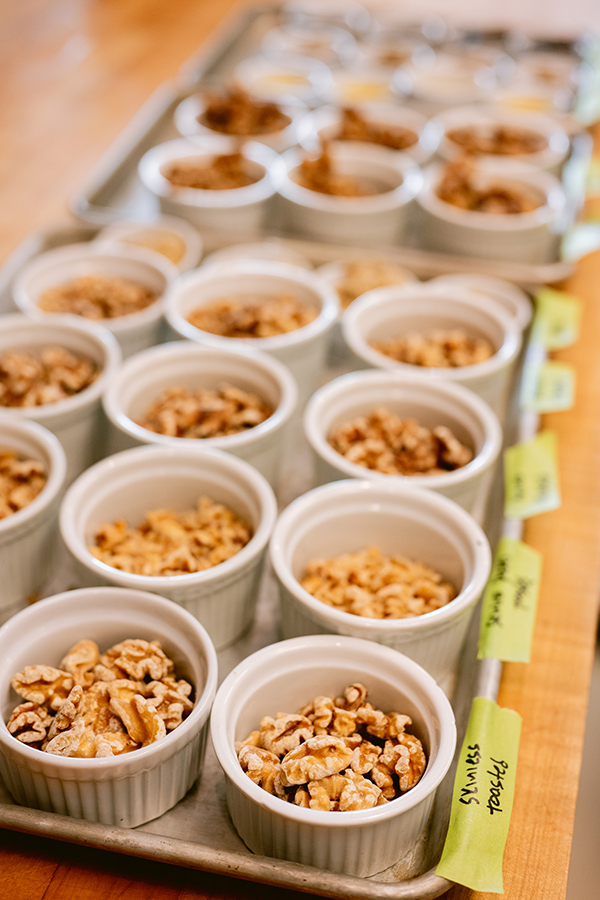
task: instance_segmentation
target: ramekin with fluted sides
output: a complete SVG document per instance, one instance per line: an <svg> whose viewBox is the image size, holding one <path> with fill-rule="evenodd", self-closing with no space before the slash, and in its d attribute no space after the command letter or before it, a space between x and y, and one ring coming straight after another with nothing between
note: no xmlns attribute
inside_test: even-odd
<svg viewBox="0 0 600 900"><path fill-rule="evenodd" d="M227 803L234 826L248 847L258 855L283 859L344 874L365 877L382 871L405 857L423 834L438 788L447 773L455 752L456 728L452 709L442 690L421 667L395 650L344 635L313 635L275 643L247 657L225 679L215 699L211 723L212 744L225 775ZM295 711L319 695L339 696L349 684L360 682L369 690L369 701L385 711L401 711L412 718L411 730L422 742L428 762L420 782L401 797L369 810L333 812L303 808L266 792L249 778L239 764L234 745L259 726L261 718L282 711Z"/></svg>
<svg viewBox="0 0 600 900"><path fill-rule="evenodd" d="M7 351L24 351L37 355L48 347L60 347L79 357L89 359L96 365L98 373L94 381L82 391L59 401L39 406L5 407L0 404L0 412L14 419L27 419L43 425L60 440L67 458L67 485L86 468L101 457L105 450L105 422L102 411L101 396L114 377L121 361L121 350L115 338L106 328L75 316L59 316L47 317L43 321L18 314L3 317L0 332L0 356Z"/></svg>
<svg viewBox="0 0 600 900"><path fill-rule="evenodd" d="M479 298L471 296L453 287L444 292L427 290L426 286L377 288L363 295L348 308L342 318L343 337L353 353L365 366L395 370L417 378L435 379L460 384L471 389L490 405L502 422L512 377L522 343L521 327L495 300L491 299L483 306ZM422 367L399 362L374 349L370 343L413 333L427 335L441 329L457 329L488 340L494 351L493 355L483 362L461 367Z"/></svg>
<svg viewBox="0 0 600 900"><path fill-rule="evenodd" d="M179 273L187 271L197 266L202 256L203 242L199 233L188 221L178 216L157 216L150 221L117 221L103 228L96 239L109 242L117 241L129 246L134 245L146 247L160 253L176 266Z"/></svg>
<svg viewBox="0 0 600 900"><path fill-rule="evenodd" d="M506 186L517 190L521 187L538 190L543 201L539 207L529 212L501 214L464 209L440 199L436 192L446 166L434 163L424 171L424 185L417 199L422 220L423 238L430 249L473 257L530 264L542 264L552 261L556 253L565 201L565 193L559 181L553 176L532 166L508 160L482 161L476 163L477 181L483 186Z"/></svg>
<svg viewBox="0 0 600 900"><path fill-rule="evenodd" d="M239 148L233 139L223 136L207 136L195 142L182 138L160 144L147 151L139 162L138 171L141 181L158 199L162 212L186 219L201 230L206 229L229 235L252 236L259 232L266 214L268 201L275 194L276 184L273 179L274 165L277 156L271 148L259 142L247 142L240 151L247 161L249 170L257 180L253 183L242 187L219 190L200 189L174 186L165 175L173 163L186 161L208 166L215 157L238 152Z"/></svg>
<svg viewBox="0 0 600 900"><path fill-rule="evenodd" d="M51 574L56 555L58 534L57 523L60 503L66 475L66 460L64 451L57 438L45 428L35 423L12 417L0 411L0 449L16 451L18 456L41 461L47 474L47 481L43 489L33 501L19 511L0 520L0 623L4 622L25 606L34 600Z"/></svg>
<svg viewBox="0 0 600 900"><path fill-rule="evenodd" d="M155 252L141 247L103 246L99 241L65 246L45 252L24 266L14 283L13 290L15 301L19 308L28 315L46 321L58 314L43 312L38 305L41 295L48 289L58 287L82 276L99 276L124 279L142 285L156 294L156 300L140 311L117 317L98 320L116 337L124 358L161 340L164 322L163 317L163 296L170 282L177 277L177 270L166 258Z"/></svg>
<svg viewBox="0 0 600 900"><path fill-rule="evenodd" d="M320 388L309 401L304 416L305 435L315 455L317 485L348 478L369 479L383 488L389 484L409 484L433 490L453 500L473 515L478 521L482 522L496 462L502 446L502 430L497 417L488 405L475 394L459 385L433 380L416 379L408 373L386 370L370 370L343 375ZM327 440L332 431L358 417L367 415L378 407L384 407L393 415L416 420L419 424L431 429L441 425L448 427L458 439L473 451L473 459L466 466L440 474L405 476L387 474L371 470L352 462L336 451Z"/></svg>
<svg viewBox="0 0 600 900"><path fill-rule="evenodd" d="M162 815L183 797L201 773L208 731L208 719L217 684L217 657L207 632L189 613L155 594L119 588L101 587L66 592L49 598L18 614L0 629L0 685L2 713L0 724L0 771L7 788L19 803L62 815L85 819L113 826L134 827ZM119 756L100 758L76 758L45 753L16 740L4 725L15 705L22 701L10 686L11 677L28 665L42 664L57 666L68 650L83 638L94 640L102 651L126 639L159 640L166 654L175 662L177 675L191 682L195 688L194 708L183 722L163 738L147 746Z"/></svg>
<svg viewBox="0 0 600 900"><path fill-rule="evenodd" d="M402 239L410 219L412 202L422 188L422 174L411 157L403 153L379 146L355 142L332 142L328 149L334 168L343 175L370 180L382 188L381 192L360 197L332 196L303 187L296 179L304 153L294 148L283 154L278 163L280 169L279 190L287 222L292 229L310 238L327 242L375 247L395 244Z"/></svg>
<svg viewBox="0 0 600 900"><path fill-rule="evenodd" d="M406 106L378 103L369 103L360 106L359 113L367 122L391 128L402 128L413 132L417 141L401 150L412 158L419 165L426 164L436 151L439 141L439 131L429 126L427 118L417 111ZM321 107L311 114L311 131L303 143L309 150L315 146L315 139L329 141L338 139L341 116L341 109L334 107Z"/></svg>
<svg viewBox="0 0 600 900"><path fill-rule="evenodd" d="M501 278L473 273L454 273L436 277L427 283L427 288L440 289L446 290L448 286L457 287L463 287L483 297L491 297L499 303L517 322L522 331L527 328L531 320L533 312L533 306L530 298L524 290L513 283Z"/></svg>
<svg viewBox="0 0 600 900"><path fill-rule="evenodd" d="M278 512L275 497L266 479L248 463L222 451L201 448L145 446L118 453L94 465L80 476L67 491L60 510L60 528L63 539L74 560L77 577L81 586L112 585L157 593L184 607L203 624L218 650L232 643L252 625L266 547ZM228 507L253 527L253 537L236 555L218 565L200 572L162 577L138 575L119 570L96 559L87 548L93 544L96 531L101 525L123 518L133 527L142 522L147 512L160 508L183 511L194 507L202 495Z"/></svg>
<svg viewBox="0 0 600 900"><path fill-rule="evenodd" d="M321 61L309 56L288 54L285 58L269 59L264 56L255 56L244 59L234 68L234 78L246 91L261 98L283 103L287 97L292 97L310 105L319 101L331 84L332 74L328 66Z"/></svg>
<svg viewBox="0 0 600 900"><path fill-rule="evenodd" d="M281 623L284 637L321 633L337 633L374 641L404 653L425 668L450 695L453 689L461 652L475 607L485 588L491 567L491 550L484 532L467 512L447 498L413 485L351 480L319 487L297 498L280 515L274 530L270 548L271 562L280 587ZM423 615L400 619L375 619L351 614L325 604L300 586L300 581L309 562L365 549L375 545L386 556L400 556L423 563L441 574L457 591L457 596L445 606Z"/></svg>
<svg viewBox="0 0 600 900"><path fill-rule="evenodd" d="M338 315L339 305L336 293L330 286L316 275L297 266L260 260L237 260L228 262L217 263L180 277L166 300L168 323L177 334L196 342L223 348L241 345L264 351L284 363L290 370L298 385L298 407L303 407L317 385L325 362L329 332ZM267 297L273 298L284 294L291 295L317 312L317 317L307 325L292 332L261 338L232 338L220 336L198 329L189 322L187 317L193 310L224 298L250 302Z"/></svg>
<svg viewBox="0 0 600 900"><path fill-rule="evenodd" d="M186 341L166 344L146 350L127 361L107 389L103 397L104 409L112 427L109 442L110 452L116 452L145 444L176 447L180 445L224 450L250 463L275 487L278 481L280 464L288 424L297 404L297 388L293 377L285 365L264 353L239 347L225 349ZM186 387L194 392L201 389L216 390L223 382L256 394L273 408L273 413L263 422L239 433L218 437L191 439L158 434L138 424L162 392L173 387Z"/></svg>

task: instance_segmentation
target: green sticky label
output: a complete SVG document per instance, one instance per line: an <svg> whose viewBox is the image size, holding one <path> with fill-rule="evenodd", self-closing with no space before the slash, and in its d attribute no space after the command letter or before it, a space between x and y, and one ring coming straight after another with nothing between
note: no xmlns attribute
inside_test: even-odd
<svg viewBox="0 0 600 900"><path fill-rule="evenodd" d="M524 519L559 507L561 502L558 480L556 433L549 431L540 431L533 440L516 444L504 451L505 507L505 516L511 518Z"/></svg>
<svg viewBox="0 0 600 900"><path fill-rule="evenodd" d="M590 160L586 175L585 188L585 192L587 196L592 196L600 194L600 157L592 157Z"/></svg>
<svg viewBox="0 0 600 900"><path fill-rule="evenodd" d="M545 361L541 364L531 363L526 365L523 374L520 398L520 405L522 409L541 413L570 409L574 405L575 387L575 370L570 364L553 361Z"/></svg>
<svg viewBox="0 0 600 900"><path fill-rule="evenodd" d="M474 890L503 893L502 863L512 810L521 722L521 718L515 711L500 708L494 701L477 696L473 701L465 738L460 753L454 787L449 827L441 859L435 873Z"/></svg>
<svg viewBox="0 0 600 900"><path fill-rule="evenodd" d="M529 662L532 636L541 574L542 558L539 553L520 541L509 537L503 537L499 542L490 578L485 591L481 615L478 658L495 658L505 661Z"/></svg>
<svg viewBox="0 0 600 900"><path fill-rule="evenodd" d="M576 297L565 292L543 287L536 295L536 311L532 333L532 340L538 341L549 350L564 348L574 343L578 339L582 308L581 301Z"/></svg>

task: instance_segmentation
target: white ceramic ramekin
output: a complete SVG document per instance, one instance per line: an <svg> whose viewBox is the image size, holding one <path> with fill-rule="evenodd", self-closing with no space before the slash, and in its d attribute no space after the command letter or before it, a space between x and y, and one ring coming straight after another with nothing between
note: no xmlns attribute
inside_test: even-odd
<svg viewBox="0 0 600 900"><path fill-rule="evenodd" d="M209 254L203 261L203 266L219 262L246 259L285 263L298 266L304 269L313 269L310 261L299 252L272 237L267 240L240 244L231 244Z"/></svg>
<svg viewBox="0 0 600 900"><path fill-rule="evenodd" d="M112 381L118 369L121 359L120 347L111 333L105 328L74 316L55 316L40 320L17 314L3 317L0 329L0 355L9 350L27 351L36 354L48 347L59 347L77 355L91 359L100 371L94 382L82 391L58 402L41 406L17 408L0 406L0 412L17 420L27 419L43 425L60 440L67 457L67 484L104 454L106 422L102 414L101 399L102 393Z"/></svg>
<svg viewBox="0 0 600 900"><path fill-rule="evenodd" d="M456 384L414 378L407 373L387 370L372 370L347 374L326 384L315 393L307 406L304 418L305 435L315 455L317 485L348 478L369 480L383 488L390 484L407 484L430 489L453 500L481 521L483 517L495 464L502 445L502 430L495 414L477 395ZM373 471L350 461L335 450L327 441L331 431L359 416L366 415L378 407L384 407L392 414L417 420L419 424L432 429L440 425L448 426L457 438L473 450L473 460L464 467L436 475L395 476Z"/></svg>
<svg viewBox="0 0 600 900"><path fill-rule="evenodd" d="M134 827L162 815L183 797L201 772L208 730L208 719L217 684L217 662L215 650L205 630L191 615L158 596L138 591L104 587L71 591L51 597L20 613L0 629L0 694L2 710L0 725L0 770L6 786L19 803L47 811L121 827ZM4 724L14 706L23 701L10 687L10 678L26 666L39 663L56 666L72 645L85 638L94 640L102 651L127 638L159 640L167 655L175 661L177 674L193 683L195 690L195 705L188 717L165 737L143 748L115 757L86 759L52 755L28 746L12 737Z"/></svg>
<svg viewBox="0 0 600 900"><path fill-rule="evenodd" d="M532 301L525 291L513 283L500 278L472 273L454 273L436 277L427 283L427 289L441 289L445 290L449 287L462 287L483 297L491 297L501 305L509 315L515 319L522 331L527 328L531 320L533 312Z"/></svg>
<svg viewBox="0 0 600 900"><path fill-rule="evenodd" d="M327 242L375 247L395 244L402 239L409 221L411 201L416 197L422 186L422 174L410 156L376 145L348 142L333 142L329 148L334 167L343 175L373 179L386 187L381 193L360 197L344 197L327 195L306 188L296 181L296 174L304 154L294 149L287 151L280 159L281 170L279 190L287 222L292 229L310 238Z"/></svg>
<svg viewBox="0 0 600 900"><path fill-rule="evenodd" d="M35 258L22 269L15 281L13 289L16 305L28 315L46 321L57 314L44 312L37 307L40 296L44 291L64 284L79 277L94 275L123 278L140 284L156 293L157 298L151 305L137 312L111 319L104 319L100 322L115 336L125 357L158 342L161 338L163 325L163 295L169 284L177 275L177 270L168 260L155 252L141 247L103 246L99 241L65 246L46 252Z"/></svg>
<svg viewBox="0 0 600 900"><path fill-rule="evenodd" d="M0 625L30 602L34 601L51 573L56 556L58 532L57 526L58 512L66 475L66 460L64 450L56 437L40 425L0 413L0 448L16 451L18 455L43 462L48 477L46 485L37 497L28 505L12 515L0 520Z"/></svg>
<svg viewBox="0 0 600 900"><path fill-rule="evenodd" d="M512 375L522 343L521 329L499 304L491 299L483 306L479 299L450 288L445 292L430 291L420 286L378 288L363 295L351 305L341 318L344 339L363 365L400 371L417 378L433 378L462 385L471 389L490 405L502 422ZM415 366L393 360L373 348L369 342L386 340L413 332L426 335L440 329L459 329L488 340L494 349L494 354L483 362L468 366L451 368Z"/></svg>
<svg viewBox="0 0 600 900"><path fill-rule="evenodd" d="M186 219L201 230L211 230L230 235L253 236L260 231L267 208L267 202L274 195L276 187L271 176L276 155L272 149L259 142L246 143L241 152L248 161L250 170L258 180L252 184L242 187L223 190L208 190L174 186L164 175L171 164L186 160L208 165L215 156L237 152L238 148L233 139L223 136L207 136L195 142L182 138L157 145L147 152L140 161L138 171L141 181L158 199L162 212Z"/></svg>
<svg viewBox="0 0 600 900"><path fill-rule="evenodd" d="M197 266L202 256L203 242L199 233L190 223L179 216L157 216L150 221L119 221L111 224L102 229L96 240L124 243L128 247L133 246L146 246L158 252L162 235L173 237L182 243L183 253L180 259L176 261L168 259L174 264L180 273L187 271Z"/></svg>
<svg viewBox="0 0 600 900"><path fill-rule="evenodd" d="M339 305L335 291L317 276L296 266L259 260L239 260L228 262L216 263L181 277L174 286L166 301L168 322L177 334L197 342L223 348L241 345L264 351L281 361L289 368L297 382L299 393L298 406L302 407L317 385L325 362L329 332L338 315ZM202 331L189 323L187 317L193 310L221 299L236 297L255 301L263 297L276 297L283 294L291 295L318 312L317 318L307 325L289 333L261 338L228 338Z"/></svg>
<svg viewBox="0 0 600 900"><path fill-rule="evenodd" d="M106 390L103 400L105 412L112 426L109 441L110 452L116 452L145 444L176 447L183 446L224 450L251 464L275 487L278 481L280 464L288 424L297 404L297 388L293 377L286 366L264 353L239 347L225 349L185 341L166 344L142 352L126 362ZM137 424L162 391L175 386L182 386L194 390L206 389L215 390L223 382L256 394L274 409L273 414L262 423L238 434L202 439L185 439L158 434Z"/></svg>
<svg viewBox="0 0 600 900"><path fill-rule="evenodd" d="M537 189L545 199L540 207L529 212L510 214L493 214L460 208L439 198L435 192L443 174L444 165L434 163L424 171L424 186L417 199L421 213L424 243L431 249L474 257L531 264L541 264L551 261L555 257L565 200L564 190L555 177L534 167L508 160L488 160L477 162L477 172L482 184L503 184L517 188L521 186Z"/></svg>
<svg viewBox="0 0 600 900"><path fill-rule="evenodd" d="M221 451L196 448L151 446L134 448L101 461L81 475L68 490L60 510L60 525L62 537L74 560L79 583L84 586L114 585L157 593L184 607L203 624L218 649L232 643L250 627L253 619L265 550L275 520L277 509L275 497L267 481L249 464ZM182 511L194 507L202 494L224 504L252 525L254 534L249 543L233 557L218 565L201 572L163 577L137 575L121 571L97 560L88 550L100 525L123 518L132 526L138 525L149 511L160 508Z"/></svg>
<svg viewBox="0 0 600 900"><path fill-rule="evenodd" d="M319 633L337 633L374 641L402 652L424 667L450 695L453 689L461 652L476 605L485 588L491 567L491 551L485 534L468 513L446 497L406 484L385 484L352 480L319 487L293 501L280 516L274 530L270 548L271 562L279 583L282 630L285 637ZM312 596L298 583L310 561L359 551L375 545L386 555L397 555L426 564L443 575L458 591L457 596L444 607L424 615L402 619L372 619L337 610Z"/></svg>
<svg viewBox="0 0 600 900"><path fill-rule="evenodd" d="M225 775L227 803L235 828L252 851L263 856L281 858L335 872L364 877L385 870L410 852L424 831L436 791L451 765L456 743L456 726L449 702L432 678L411 660L393 650L366 641L335 635L313 635L273 644L244 659L224 681L216 697L211 722L211 735L216 754ZM339 696L347 685L361 681L369 689L369 701L385 711L398 710L410 716L414 723L409 729L421 739L428 759L426 770L418 784L401 797L373 809L347 812L328 812L298 807L264 791L249 778L238 763L234 745L259 726L262 716L296 710L319 695Z"/></svg>

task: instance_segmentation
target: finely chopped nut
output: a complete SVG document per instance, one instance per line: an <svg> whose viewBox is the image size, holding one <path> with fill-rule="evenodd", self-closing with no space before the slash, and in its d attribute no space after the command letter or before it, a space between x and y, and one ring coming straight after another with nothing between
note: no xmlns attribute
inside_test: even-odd
<svg viewBox="0 0 600 900"><path fill-rule="evenodd" d="M442 177L436 188L436 194L442 201L465 210L474 211L490 214L512 215L530 212L544 205L545 199L541 191L523 182L503 180L495 175L496 180L481 176L471 163L463 159L445 167Z"/></svg>
<svg viewBox="0 0 600 900"><path fill-rule="evenodd" d="M100 526L96 533L96 545L87 548L97 560L122 571L145 576L167 576L204 571L232 557L248 543L252 536L252 528L228 508L205 497L200 497L196 509L179 512L161 509L148 512L144 522L132 529L123 519ZM99 664L110 671L114 661L102 657Z"/></svg>
<svg viewBox="0 0 600 900"><path fill-rule="evenodd" d="M30 459L20 459L14 451L0 449L0 520L20 511L35 499L45 486L47 481L43 463L39 461Z"/></svg>
<svg viewBox="0 0 600 900"><path fill-rule="evenodd" d="M173 676L174 664L164 653L158 641L128 639L110 648L101 656L96 643L85 638L70 649L61 662L67 671L44 665L28 666L12 678L11 685L27 702L15 707L7 724L8 731L18 740L32 747L55 755L85 758L100 758L120 755L153 743L181 724L193 708L191 684L184 680L177 681ZM102 667L93 665L97 659L108 661L120 676L108 683L102 680ZM127 669L133 672L133 679L126 676Z"/></svg>
<svg viewBox="0 0 600 900"><path fill-rule="evenodd" d="M408 618L425 614L448 604L457 594L450 583L442 581L442 575L421 563L412 561L400 556L387 557L376 547L370 547L364 550L335 557L309 561L300 583L302 587L318 600L338 610L367 618L386 619ZM377 730L379 726L372 718L367 724ZM396 722L393 727L402 730L402 722ZM329 731L336 730L330 726Z"/></svg>
<svg viewBox="0 0 600 900"><path fill-rule="evenodd" d="M109 277L99 274L93 274L78 277L70 281L44 291L38 301L38 307L47 312L70 313L94 320L110 319L117 318L143 310L157 300L157 294L144 285L119 277Z"/></svg>
<svg viewBox="0 0 600 900"><path fill-rule="evenodd" d="M403 419L391 413L384 407L378 407L369 413L351 420L332 431L328 437L329 444L339 453L354 464L385 474L410 476L415 475L436 475L462 467L473 459L473 452L458 440L449 428L441 425L430 429L411 419Z"/></svg>
<svg viewBox="0 0 600 900"><path fill-rule="evenodd" d="M253 184L260 180L260 175L251 174L248 161L240 152L213 157L209 162L202 162L191 159L184 159L173 162L168 169L164 171L165 178L176 187L206 190L228 190L240 188Z"/></svg>
<svg viewBox="0 0 600 900"><path fill-rule="evenodd" d="M273 414L273 408L256 395L222 382L216 390L204 389L193 391L187 387L177 385L163 391L137 424L155 433L179 438L202 439L231 435L246 431L263 422Z"/></svg>
<svg viewBox="0 0 600 900"><path fill-rule="evenodd" d="M98 368L92 359L74 354L61 347L48 346L42 349L36 354L26 351L8 350L0 354L0 407L15 407L26 408L55 403L74 395L85 389L95 381L99 373Z"/></svg>
<svg viewBox="0 0 600 900"><path fill-rule="evenodd" d="M188 314L188 321L196 328L217 335L235 338L260 338L289 333L309 324L317 318L318 311L296 299L293 295L282 294L275 297L268 297L261 299L224 298L199 307Z"/></svg>
<svg viewBox="0 0 600 900"><path fill-rule="evenodd" d="M417 737L405 732L405 726L413 723L410 717L394 712L387 714L367 703L368 689L357 683L346 688L342 697L317 696L296 714L278 713L275 718L264 716L259 729L235 745L241 767L254 783L273 795L302 807L328 811L347 811L369 809L394 799L414 786L423 774L427 761L421 743ZM294 739L274 747L273 736L275 730ZM352 726L343 729L348 734L340 734L336 726L341 720Z"/></svg>
<svg viewBox="0 0 600 900"><path fill-rule="evenodd" d="M487 339L467 333L464 329L458 328L450 330L436 330L426 335L413 332L385 341L374 341L369 344L378 352L397 361L416 366L450 368L474 365L482 362L494 355L494 349Z"/></svg>

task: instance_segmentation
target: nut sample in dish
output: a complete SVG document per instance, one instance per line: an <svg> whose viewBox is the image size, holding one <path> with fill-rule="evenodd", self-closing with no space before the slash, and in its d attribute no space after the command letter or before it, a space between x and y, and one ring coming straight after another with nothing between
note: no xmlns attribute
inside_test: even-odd
<svg viewBox="0 0 600 900"><path fill-rule="evenodd" d="M286 128L291 122L291 118L283 112L277 104L273 102L259 100L239 87L233 87L225 94L206 92L204 96L205 109L198 117L198 123L222 134L250 136L269 134Z"/></svg>
<svg viewBox="0 0 600 900"><path fill-rule="evenodd" d="M274 409L257 395L225 383L218 386L217 390L201 389L194 392L185 386L174 386L163 391L147 411L144 417L137 422L140 426L156 433L174 437L195 439L220 437L244 432L263 422L273 414Z"/></svg>
<svg viewBox="0 0 600 900"><path fill-rule="evenodd" d="M122 571L145 576L171 576L204 571L229 559L241 550L250 540L253 533L251 527L227 507L204 496L198 500L197 508L178 513L163 508L147 512L145 521L131 529L123 518L103 525L95 531L96 546L89 546L89 552L99 561Z"/></svg>
<svg viewBox="0 0 600 900"><path fill-rule="evenodd" d="M404 729L413 722L410 717L397 712L384 713L367 702L368 691L361 683L347 686L342 697L317 696L295 714L277 713L276 717L264 716L260 722L260 730L254 731L236 747L241 767L252 780L266 791L300 807L328 811L347 811L371 809L395 799L415 786L425 771L427 760L420 740Z"/></svg>
<svg viewBox="0 0 600 900"><path fill-rule="evenodd" d="M43 463L36 460L19 458L14 451L0 448L0 521L18 512L32 502L40 493L46 485L47 479Z"/></svg>
<svg viewBox="0 0 600 900"><path fill-rule="evenodd" d="M123 235L118 239L124 243L147 248L159 253L176 265L180 263L186 252L186 245L183 238L170 231L154 229L140 230L130 235Z"/></svg>
<svg viewBox="0 0 600 900"><path fill-rule="evenodd" d="M487 177L484 182L479 183L477 170L464 160L446 166L441 179L436 188L436 194L442 201L462 209L496 215L513 215L531 212L543 206L546 198L541 191L525 183L514 180L503 180L499 175L491 180Z"/></svg>
<svg viewBox="0 0 600 900"><path fill-rule="evenodd" d="M478 364L492 357L495 351L487 339L469 334L463 329L436 330L427 335L412 333L385 341L374 341L369 343L376 351L397 361L411 365L426 367L456 368Z"/></svg>
<svg viewBox="0 0 600 900"><path fill-rule="evenodd" d="M335 140L346 141L358 141L378 144L396 150L404 150L413 146L419 141L419 135L411 129L395 124L384 124L380 122L369 120L360 112L352 108L343 108L339 128L335 136Z"/></svg>
<svg viewBox="0 0 600 900"><path fill-rule="evenodd" d="M183 159L172 162L164 172L164 176L173 186L177 187L206 190L229 190L249 186L260 180L260 175L251 173L248 161L241 152L214 156L208 165L192 159Z"/></svg>
<svg viewBox="0 0 600 900"><path fill-rule="evenodd" d="M88 357L72 353L64 348L56 346L42 347L37 354L26 351L8 350L0 354L0 407L30 408L58 402L79 393L93 383L99 374L98 365Z"/></svg>
<svg viewBox="0 0 600 900"><path fill-rule="evenodd" d="M328 442L335 450L351 462L377 472L394 475L436 475L455 470L468 464L473 458L473 451L461 443L447 426L440 425L430 430L413 419L403 419L380 406L368 414L357 417L334 429L328 436Z"/></svg>
<svg viewBox="0 0 600 900"><path fill-rule="evenodd" d="M446 137L468 154L488 154L504 156L510 156L537 153L545 149L548 145L548 141L541 133L515 125L490 123L486 125L457 127L446 131Z"/></svg>
<svg viewBox="0 0 600 900"><path fill-rule="evenodd" d="M316 559L309 562L300 583L302 587L319 600L336 609L366 618L383 619L408 618L425 614L445 606L456 596L457 592L451 584L442 581L442 575L421 563L397 555L385 556L379 548L372 546L363 550L326 559Z"/></svg>
<svg viewBox="0 0 600 900"><path fill-rule="evenodd" d="M56 668L48 665L28 665L11 679L12 688L26 701L14 708L6 727L10 734L30 747L62 757L99 758L117 756L152 744L180 725L193 708L191 684L185 680L176 680L174 662L166 656L158 640L127 639L111 647L102 655L95 641L83 639L71 648Z"/></svg>
<svg viewBox="0 0 600 900"><path fill-rule="evenodd" d="M305 156L302 160L295 175L296 182L304 188L323 194L344 197L363 197L382 193L390 189L386 185L380 184L373 179L368 177L341 174L336 168L328 151L325 147L317 158Z"/></svg>
<svg viewBox="0 0 600 900"><path fill-rule="evenodd" d="M219 336L237 338L261 338L290 333L309 324L317 318L317 310L299 301L292 294L282 294L275 297L246 301L234 298L224 298L202 306L186 315L187 321L196 328Z"/></svg>
<svg viewBox="0 0 600 900"><path fill-rule="evenodd" d="M40 309L46 312L76 314L92 320L112 319L138 312L149 306L157 300L157 294L141 284L119 277L109 277L99 274L81 276L61 285L45 290L39 298L37 304Z"/></svg>
<svg viewBox="0 0 600 900"><path fill-rule="evenodd" d="M359 296L368 291L376 288L405 283L414 277L408 271L401 266L392 262L384 260L362 260L364 261L348 262L343 264L343 273L341 279L336 281L335 285L340 301L341 308L345 309Z"/></svg>

